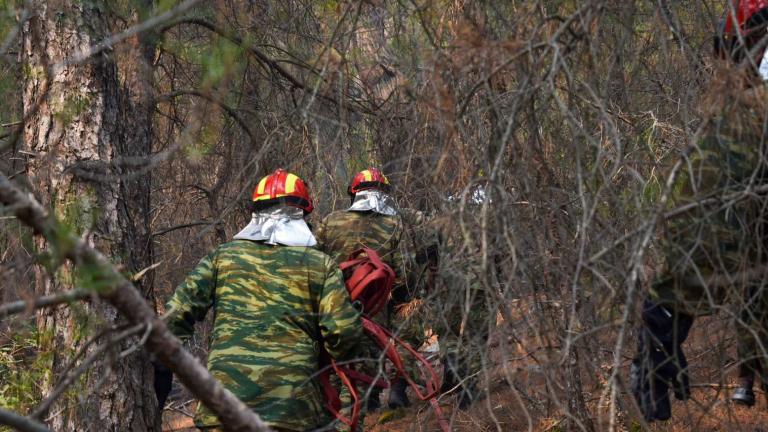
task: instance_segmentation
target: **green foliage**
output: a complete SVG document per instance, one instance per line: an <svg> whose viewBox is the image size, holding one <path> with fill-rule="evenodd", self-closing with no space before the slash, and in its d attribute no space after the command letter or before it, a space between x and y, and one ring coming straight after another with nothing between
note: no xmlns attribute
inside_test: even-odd
<svg viewBox="0 0 768 432"><path fill-rule="evenodd" d="M111 272L105 272L103 268L99 266L86 264L81 264L76 266L74 272L74 280L72 285L81 288L94 291L98 293L104 293L116 286L117 280L111 276Z"/></svg>
<svg viewBox="0 0 768 432"><path fill-rule="evenodd" d="M156 15L163 13L173 8L178 2L177 0L158 0L155 5L155 10L152 12Z"/></svg>
<svg viewBox="0 0 768 432"><path fill-rule="evenodd" d="M202 58L203 66L205 71L202 86L205 88L215 86L234 74L242 67L243 51L242 47L222 38L215 44L207 49Z"/></svg>
<svg viewBox="0 0 768 432"><path fill-rule="evenodd" d="M39 401L39 383L45 380L49 370L53 352L41 352L38 347L37 342L39 335L34 325L28 325L27 327L13 332L8 341L0 346L0 374L3 378L0 382L0 405L8 409L21 412L25 412L34 407Z"/></svg>
<svg viewBox="0 0 768 432"><path fill-rule="evenodd" d="M201 162L204 157L214 150L220 135L220 130L217 124L206 124L201 127L197 138L184 148L185 156L193 162Z"/></svg>

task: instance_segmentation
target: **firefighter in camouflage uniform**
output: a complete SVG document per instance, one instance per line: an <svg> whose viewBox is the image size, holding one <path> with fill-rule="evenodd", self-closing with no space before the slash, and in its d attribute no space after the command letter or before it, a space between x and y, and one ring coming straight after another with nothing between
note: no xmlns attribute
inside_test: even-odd
<svg viewBox="0 0 768 432"><path fill-rule="evenodd" d="M192 334L194 323L203 319L209 308L213 307L215 314L207 366L214 377L276 430L295 431L311 430L329 424L332 420L324 408L320 387L315 379L319 369L318 358L320 344L337 360L352 358L362 338L360 315L351 303L336 262L332 258L313 247L316 242L303 217L312 211L312 203L305 185L298 177L283 170L278 170L260 181L253 194L254 218L231 242L221 245L204 258L177 289L167 305L170 329L179 337L186 338ZM220 427L217 418L201 406L195 418L196 426L206 430Z"/></svg>
<svg viewBox="0 0 768 432"><path fill-rule="evenodd" d="M317 231L319 248L330 255L339 263L344 262L354 250L366 247L376 250L385 262L395 271L396 279L389 307L371 319L379 324L394 330L405 341L418 348L423 340L423 329L412 319L394 324L391 318L398 307L410 301L415 294L414 275L424 273L417 271L411 262L415 262L415 255L411 251L412 243L403 240L407 237L407 230L419 225L423 219L420 213L406 209L399 209L389 195L390 183L378 168L370 168L355 174L347 190L353 203L348 209L334 212L325 217ZM408 406L409 402L406 392L407 382L397 377L391 384L388 404L391 409ZM371 360L381 358L380 350L372 341L366 340L362 354ZM379 388L370 388L370 394L365 409L370 412L379 408ZM365 367L365 372L373 376L381 374L381 363L369 361ZM362 389L361 394L367 393L369 389Z"/></svg>
<svg viewBox="0 0 768 432"><path fill-rule="evenodd" d="M431 328L438 334L443 373L441 393L452 392L458 395L458 407L465 410L478 396L477 384L483 371L490 329L495 325L498 307L489 303L489 299L495 298L489 291L494 286L493 277L498 268L495 264L485 273L480 260L480 249L471 234L472 230L455 230L455 222L462 217L461 226L480 226L478 208L487 199L484 187L479 187L467 196L465 202L465 211L458 211L441 230L440 257L440 267L434 291L430 297L429 314ZM457 202L456 197L451 197L450 201Z"/></svg>
<svg viewBox="0 0 768 432"><path fill-rule="evenodd" d="M763 0L743 1L734 4L716 39L716 52L739 66L713 82L713 91L706 106L714 107L715 112L704 121L702 140L683 155L683 163L670 195L670 209L677 209L668 214L662 244L667 267L652 285L649 297L644 301L637 354L632 363L631 374L633 392L646 421L665 420L671 418L670 389L677 399L686 400L690 395L687 361L681 347L696 317L712 313L728 304L734 305L741 319L737 324L740 336L739 351L742 359L740 387L732 399L753 405L752 382L758 364L765 367L765 354L754 348L758 345L767 346L765 309L768 305L768 296L758 269L765 264L765 195L749 192L767 184L765 158L766 135L765 120L768 116L768 94L759 79L768 80L768 55L759 43L765 37L768 20L768 4Z"/></svg>

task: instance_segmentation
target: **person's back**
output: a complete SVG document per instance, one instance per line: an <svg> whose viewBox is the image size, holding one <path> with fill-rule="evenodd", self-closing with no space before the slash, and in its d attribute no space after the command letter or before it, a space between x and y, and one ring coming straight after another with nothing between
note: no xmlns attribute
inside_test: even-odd
<svg viewBox="0 0 768 432"><path fill-rule="evenodd" d="M362 212L343 210L332 213L325 217L318 232L318 242L322 250L331 255L337 263L345 262L351 252L364 247L374 249L381 257L389 265L397 272L403 264L398 261L398 246L402 236L403 228L401 217L397 215L389 215L368 211Z"/></svg>
<svg viewBox="0 0 768 432"><path fill-rule="evenodd" d="M339 360L347 359L359 342L363 332L358 311L353 308L342 282L340 270L331 257L320 251L301 244L314 245L314 239L302 218L302 210L279 205L255 214L251 224L237 235L234 241L221 245L203 259L176 291L166 307L170 313L168 325L172 332L181 337L192 335L194 323L203 319L208 309L214 307L214 319L208 363L211 374L271 426L283 430L301 431L324 426L332 420L325 411L320 388L315 378L319 370L320 347L324 346L330 355ZM219 426L218 420L204 408L197 411L195 425L208 428Z"/></svg>
<svg viewBox="0 0 768 432"><path fill-rule="evenodd" d="M274 246L247 240L237 240L220 246L205 258L178 289L168 305L175 312L169 324L175 335L191 334L193 322L202 319L208 308L213 304L215 313L208 363L212 375L270 424L287 429L300 430L327 422L319 388L312 378L318 369L317 348L324 327L326 346L332 356L342 359L351 347L340 342L356 337L360 330L357 312L348 306L346 292L339 289L341 285L340 276L334 262L325 253L306 247ZM200 410L196 418L197 425L214 425L218 422L205 410Z"/></svg>

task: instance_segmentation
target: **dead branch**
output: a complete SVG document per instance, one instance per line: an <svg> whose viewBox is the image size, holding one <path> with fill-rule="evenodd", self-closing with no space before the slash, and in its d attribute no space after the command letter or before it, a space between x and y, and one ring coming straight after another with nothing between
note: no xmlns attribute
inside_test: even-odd
<svg viewBox="0 0 768 432"><path fill-rule="evenodd" d="M194 221L196 222L191 222L183 224L173 226L161 229L151 234L152 237L161 236L175 230L187 228L196 226L205 225L207 226L213 223L209 221Z"/></svg>
<svg viewBox="0 0 768 432"><path fill-rule="evenodd" d="M23 432L51 432L46 426L39 422L4 409L0 407L0 424L9 426Z"/></svg>
<svg viewBox="0 0 768 432"><path fill-rule="evenodd" d="M20 300L5 304L0 306L0 319L26 311L30 311L41 308L58 305L64 303L70 303L75 301L87 299L95 293L84 289L75 289L73 290L37 298L31 301Z"/></svg>
<svg viewBox="0 0 768 432"><path fill-rule="evenodd" d="M252 146L257 149L259 147L257 138L255 134L245 121L237 112L234 108L207 92L195 90L178 90L156 97L157 101L166 101L171 100L179 96L188 95L202 98L216 104L228 114L245 132L248 136Z"/></svg>
<svg viewBox="0 0 768 432"><path fill-rule="evenodd" d="M293 87L310 93L314 93L314 89L296 77L278 63L252 44L247 43L239 36L207 20L199 18L184 18L164 26L160 31L164 31L178 24L193 24L207 29L217 34L242 47L255 56L259 63L289 82ZM352 112L360 112L366 114L373 114L373 110L361 106L357 102L358 108L351 107L349 101L340 101L333 97L319 93L316 96Z"/></svg>

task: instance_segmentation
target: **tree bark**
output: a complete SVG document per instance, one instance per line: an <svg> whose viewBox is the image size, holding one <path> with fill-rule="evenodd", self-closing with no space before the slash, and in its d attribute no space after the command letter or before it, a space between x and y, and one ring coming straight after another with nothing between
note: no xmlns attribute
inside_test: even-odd
<svg viewBox="0 0 768 432"><path fill-rule="evenodd" d="M99 2L51 1L32 1L32 18L24 25L22 58L27 72L23 100L25 116L30 120L24 125L24 144L34 155L28 165L29 178L42 202L49 203L54 214L89 244L121 263L125 271L134 273L151 264L151 244L149 240L149 175L133 176L125 168L151 152L151 111L147 102L152 99L149 63L152 54L139 39L127 42L125 52L103 51L84 64L55 67L74 54L85 51L110 35L108 5ZM152 390L152 368L141 349L119 362L100 362L79 383L85 391L62 398L53 406L46 420L53 430L109 430L156 430L155 399ZM42 383L42 396L47 397L65 371L61 370L68 354L78 347L96 327L115 324L118 316L112 306L93 304L80 309L64 308L38 311L37 316L41 351L52 353L50 374ZM36 295L51 295L70 289L79 276L68 266L60 266L54 276L41 268L36 271ZM97 178L84 179L75 168L89 165L104 167ZM151 296L151 278L145 278L139 286L144 296ZM41 238L36 245L42 251L51 245Z"/></svg>

